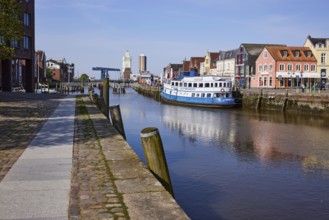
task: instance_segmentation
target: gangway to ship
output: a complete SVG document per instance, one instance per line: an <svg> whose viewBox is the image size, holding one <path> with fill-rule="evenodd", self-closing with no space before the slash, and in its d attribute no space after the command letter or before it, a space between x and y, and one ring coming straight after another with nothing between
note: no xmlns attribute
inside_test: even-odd
<svg viewBox="0 0 329 220"><path fill-rule="evenodd" d="M120 72L121 70L117 68L100 67L93 67L92 70L95 71L101 71L101 74L100 79L109 78L109 73L107 72L112 71Z"/></svg>

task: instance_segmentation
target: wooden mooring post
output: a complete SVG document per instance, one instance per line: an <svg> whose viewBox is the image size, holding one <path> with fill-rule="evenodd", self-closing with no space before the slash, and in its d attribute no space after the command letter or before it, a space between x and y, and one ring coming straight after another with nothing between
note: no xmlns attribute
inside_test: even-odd
<svg viewBox="0 0 329 220"><path fill-rule="evenodd" d="M153 127L147 127L149 128L144 128L141 132L141 139L144 152L148 165L148 166L151 171L169 193L174 197L173 187L172 186L169 174L169 172L162 143L162 142L158 129Z"/></svg>
<svg viewBox="0 0 329 220"><path fill-rule="evenodd" d="M126 141L126 138L124 128L123 121L121 115L120 107L119 105L115 105L113 106L109 106L109 108L112 124L123 137Z"/></svg>
<svg viewBox="0 0 329 220"><path fill-rule="evenodd" d="M109 78L104 78L103 81L103 98L105 106L105 115L109 120Z"/></svg>

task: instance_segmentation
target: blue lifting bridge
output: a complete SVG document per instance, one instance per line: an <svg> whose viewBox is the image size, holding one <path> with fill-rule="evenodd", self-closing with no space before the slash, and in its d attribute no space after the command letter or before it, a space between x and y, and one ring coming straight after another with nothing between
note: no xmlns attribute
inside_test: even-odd
<svg viewBox="0 0 329 220"><path fill-rule="evenodd" d="M112 71L120 72L122 70L115 68L99 67L93 67L92 70L95 71L101 71L101 75L100 79L109 78L109 73L107 72Z"/></svg>

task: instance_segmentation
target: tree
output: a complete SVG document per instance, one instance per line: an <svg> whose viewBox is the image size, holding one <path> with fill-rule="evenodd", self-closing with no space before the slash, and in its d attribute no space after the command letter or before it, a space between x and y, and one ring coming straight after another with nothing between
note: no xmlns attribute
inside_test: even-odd
<svg viewBox="0 0 329 220"><path fill-rule="evenodd" d="M46 81L49 83L51 83L53 78L52 77L52 73L51 69L47 68L46 69Z"/></svg>
<svg viewBox="0 0 329 220"><path fill-rule="evenodd" d="M21 13L21 8L20 1L16 0L0 0L0 60L11 59L15 57L15 43L22 39L23 35L23 24L19 17Z"/></svg>
<svg viewBox="0 0 329 220"><path fill-rule="evenodd" d="M89 81L89 76L85 73L84 73L80 76L80 80L83 82L85 82Z"/></svg>

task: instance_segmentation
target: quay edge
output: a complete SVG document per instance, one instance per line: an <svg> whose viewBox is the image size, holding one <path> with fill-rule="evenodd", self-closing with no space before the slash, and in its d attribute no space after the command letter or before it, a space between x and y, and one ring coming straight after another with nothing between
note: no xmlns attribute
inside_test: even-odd
<svg viewBox="0 0 329 220"><path fill-rule="evenodd" d="M242 109L272 110L276 111L298 113L311 114L315 114L323 116L329 117L329 90L325 90L306 92L302 92L297 89L292 89L288 90L284 89L270 89L266 90L254 89L241 89L242 105ZM131 87L137 92L145 96L150 97L158 101L161 101L160 95L161 87L152 87L148 85L135 85Z"/></svg>
<svg viewBox="0 0 329 220"><path fill-rule="evenodd" d="M242 90L242 108L245 109L270 110L293 113L314 114L321 116L329 117L329 91L325 90L306 93L304 93L298 90L258 90L260 89L254 90Z"/></svg>
<svg viewBox="0 0 329 220"><path fill-rule="evenodd" d="M121 194L123 202L127 208L127 212L129 216L127 219L169 219L174 219L185 220L190 219L183 209L179 205L169 192L166 190L146 166L140 159L131 147L111 124L104 114L96 107L96 103L93 103L90 98L93 97L84 96L83 100L87 109L89 116L92 121L107 164L108 166L119 194Z"/></svg>

